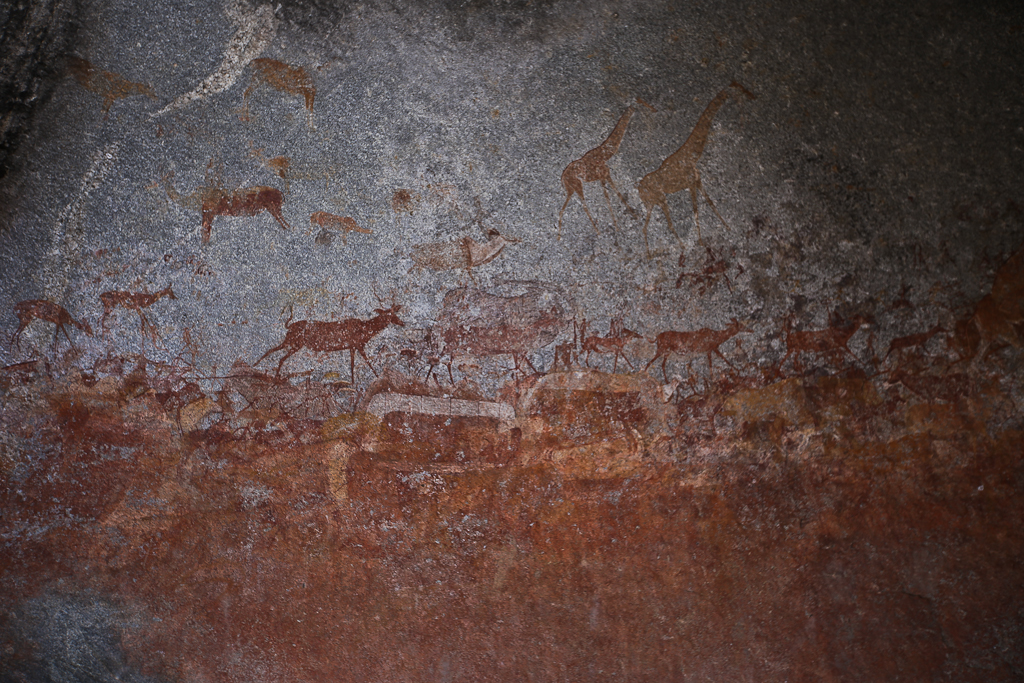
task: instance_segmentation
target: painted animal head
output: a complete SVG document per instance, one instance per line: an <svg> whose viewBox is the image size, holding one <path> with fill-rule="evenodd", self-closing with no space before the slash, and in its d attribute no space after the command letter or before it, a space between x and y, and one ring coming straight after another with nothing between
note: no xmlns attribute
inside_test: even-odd
<svg viewBox="0 0 1024 683"><path fill-rule="evenodd" d="M379 317L384 319L388 324L392 324L403 328L405 325L397 316L397 312L401 309L401 305L395 304L393 306L387 309L375 309L375 311Z"/></svg>

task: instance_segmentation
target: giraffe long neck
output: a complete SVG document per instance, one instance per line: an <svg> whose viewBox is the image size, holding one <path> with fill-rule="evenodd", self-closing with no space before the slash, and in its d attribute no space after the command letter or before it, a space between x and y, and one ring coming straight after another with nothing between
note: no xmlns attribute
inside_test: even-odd
<svg viewBox="0 0 1024 683"><path fill-rule="evenodd" d="M634 112L634 108L631 105L622 115L608 137L599 147L604 157L609 158L616 153L624 136L630 120Z"/></svg>
<svg viewBox="0 0 1024 683"><path fill-rule="evenodd" d="M709 136L712 122L719 109L724 105L730 95L724 88L708 105L698 120L693 130L681 149L687 149L689 154L699 158L703 151Z"/></svg>

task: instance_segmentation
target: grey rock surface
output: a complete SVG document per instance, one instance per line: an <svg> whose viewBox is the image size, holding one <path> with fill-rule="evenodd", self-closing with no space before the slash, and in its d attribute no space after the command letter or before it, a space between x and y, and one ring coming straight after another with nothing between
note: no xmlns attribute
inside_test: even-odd
<svg viewBox="0 0 1024 683"><path fill-rule="evenodd" d="M407 327L385 329L367 346L381 362L426 339L449 291L464 285L511 296L522 281L546 283L568 293L576 321L603 335L614 321L652 340L660 331L724 327L732 317L748 322L744 360L765 366L780 359L781 318L793 310L797 327L824 327L833 313L874 315L876 343L955 319L988 287L992 270L1024 238L1018 201L1022 164L1021 12L1010 4L985 6L782 3L774 5L648 3L285 3L281 5L85 2L77 11L79 29L58 70L52 53L42 62L59 75L18 148L17 172L4 179L1 328L9 338L20 323L11 312L18 301L46 298L92 326L94 338L71 330L82 368L102 357L138 353L167 362L187 354L206 370L255 359L285 338L284 320L364 319L397 302ZM458 249L468 238L484 243L490 229L517 241L477 268L422 268L412 256L426 244ZM706 107L722 91L730 93L712 119L699 155L662 169L667 209L644 202L637 185L687 142ZM52 323L32 321L17 348L1 349L4 364L72 349L65 339L51 349ZM571 163L600 146L629 107L634 112L618 144L580 173L586 203L563 182ZM121 305L104 318L102 292L154 293L170 286L175 294L137 312ZM345 353L314 357L303 352L288 361L288 371L345 372ZM489 358L480 363L485 386L508 374L508 358ZM532 352L532 365L550 367L557 341L572 341L570 325L558 340ZM283 224L268 211L267 197L246 190L276 188ZM636 365L654 356L654 344L640 341L629 348ZM310 220L318 211L352 220L324 227ZM702 241L698 238L687 178L700 178L694 191ZM204 201L212 219L208 244L201 233ZM866 358L866 330L851 343ZM607 202L597 178L606 167Z"/></svg>

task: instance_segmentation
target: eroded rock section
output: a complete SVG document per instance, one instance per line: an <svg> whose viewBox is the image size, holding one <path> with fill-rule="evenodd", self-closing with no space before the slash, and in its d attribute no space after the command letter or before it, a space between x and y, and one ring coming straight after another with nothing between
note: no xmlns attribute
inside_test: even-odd
<svg viewBox="0 0 1024 683"><path fill-rule="evenodd" d="M141 672L160 680L207 680L240 647L252 653L227 680L245 680L269 656L281 678L358 676L369 679L410 678L428 661L459 661L457 678L515 680L541 668L584 673L591 665L667 681L678 669L760 679L814 675L882 681L911 670L917 678L1013 680L1018 672L1020 581L1024 497L1019 484L1021 415L999 372L1020 350L1004 338L1005 346L969 361L910 347L885 370L869 375L853 359L823 354L819 368L846 363L834 372L800 373L786 363L770 376L721 369L704 387L676 380L664 385L647 373L612 374L578 367L541 374L514 373L493 396L472 383L408 376L391 367L361 390L341 378L270 375L239 361L217 380L142 357L106 359L89 372L41 359L2 368L0 537L17 551L4 554L0 599L14 608L0 615L5 646L4 675L28 677L42 671ZM1016 254L998 271L991 298L1015 290Z"/></svg>

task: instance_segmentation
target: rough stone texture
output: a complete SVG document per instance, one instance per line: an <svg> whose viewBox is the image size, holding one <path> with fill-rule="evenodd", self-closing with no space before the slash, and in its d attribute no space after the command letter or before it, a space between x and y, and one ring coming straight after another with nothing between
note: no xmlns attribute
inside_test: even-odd
<svg viewBox="0 0 1024 683"><path fill-rule="evenodd" d="M560 2L174 3L152 6L85 0L3 6L0 250L0 364L0 681L641 680L1017 680L1024 679L1022 337L1024 333L1024 87L1024 13L1013 3L784 3Z"/></svg>

